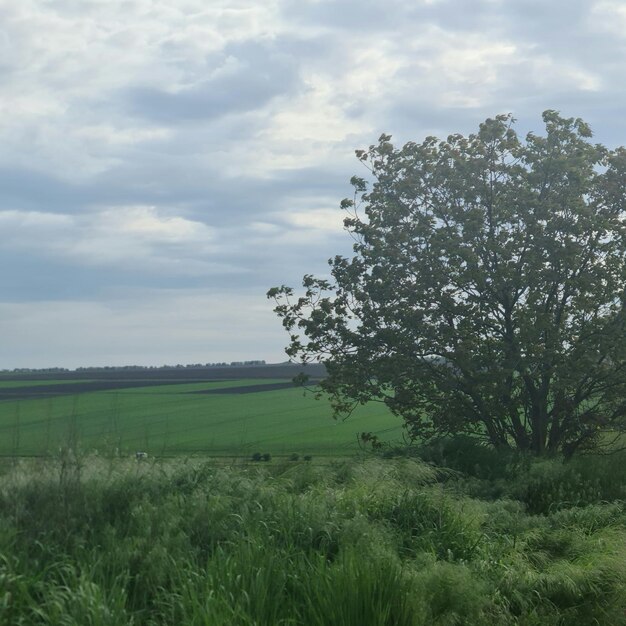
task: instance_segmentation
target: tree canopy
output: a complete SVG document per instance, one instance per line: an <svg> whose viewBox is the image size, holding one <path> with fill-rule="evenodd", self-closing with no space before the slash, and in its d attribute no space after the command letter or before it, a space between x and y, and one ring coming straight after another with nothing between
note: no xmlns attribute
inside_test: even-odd
<svg viewBox="0 0 626 626"><path fill-rule="evenodd" d="M357 404L377 399L403 418L411 437L423 438L464 432L484 438L496 446L509 446L538 453L563 451L566 455L598 445L608 431L620 431L626 421L626 151L593 144L589 126L579 118L564 118L554 111L543 112L546 133L518 137L510 114L485 120L474 135L452 135L443 141L431 137L396 148L387 134L366 150L356 150L357 158L370 170L367 178L353 177L354 197L341 203L346 212L345 227L354 240L354 257L337 256L329 260L331 279L304 276L302 296L286 285L268 291L291 338L286 352L295 360L325 362L329 374L321 386L330 396L338 416Z"/></svg>

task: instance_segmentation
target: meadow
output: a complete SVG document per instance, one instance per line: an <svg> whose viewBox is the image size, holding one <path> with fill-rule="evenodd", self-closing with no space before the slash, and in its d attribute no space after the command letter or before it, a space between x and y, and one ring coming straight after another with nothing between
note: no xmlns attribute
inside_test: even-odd
<svg viewBox="0 0 626 626"><path fill-rule="evenodd" d="M192 372L196 379L190 380L174 369L169 377L160 372L154 378L111 373L105 378L89 378L0 380L0 456L39 456L53 453L66 445L80 445L83 451L96 451L104 455L128 455L140 450L152 456L193 455L247 457L257 452L274 456L309 455L332 457L351 454L358 450L357 436L360 431L373 431L383 440L402 439L401 423L378 403L359 407L347 421L334 421L328 401L315 399L313 395L293 386L283 369L278 372L283 377L272 377L276 372L268 368L249 369L244 372L248 377L237 378L238 371L221 370ZM212 380L208 377L230 373L234 378ZM208 380L196 380L203 375Z"/></svg>
<svg viewBox="0 0 626 626"><path fill-rule="evenodd" d="M384 458L365 456L319 464L308 462L235 463L228 467L197 459L146 460L79 457L67 450L56 458L5 460L0 486L0 624L40 624L78 626L158 625L249 626L450 626L454 625L615 626L626 624L626 514L624 496L626 457L594 458L566 465L558 462L525 463L522 459L500 458L459 443L435 452L460 467L466 463L470 473L425 462L418 457Z"/></svg>
<svg viewBox="0 0 626 626"><path fill-rule="evenodd" d="M250 371L199 372L110 373L0 380L0 625L98 626L188 624L194 626L570 626L626 626L626 451L603 456L580 456L564 464L560 458L542 459L491 449L466 436L409 446L402 443L400 425L377 404L365 405L345 423L332 420L329 404L290 386L284 370L260 369L252 377ZM356 433L373 430L386 445L374 452L358 447ZM254 452L272 455L268 463L251 462ZM148 451L148 458L134 458L137 450Z"/></svg>

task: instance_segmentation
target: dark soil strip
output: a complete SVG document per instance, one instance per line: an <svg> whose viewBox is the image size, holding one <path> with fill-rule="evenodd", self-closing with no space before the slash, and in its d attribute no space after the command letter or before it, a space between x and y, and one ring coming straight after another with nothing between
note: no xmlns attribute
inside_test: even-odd
<svg viewBox="0 0 626 626"><path fill-rule="evenodd" d="M26 386L15 388L0 388L0 400L20 400L37 399L65 395L73 395L82 393L144 387L189 384L189 380L172 380L168 381L158 380L125 380L109 381L103 380L90 382L48 385ZM201 383L210 381L197 381Z"/></svg>

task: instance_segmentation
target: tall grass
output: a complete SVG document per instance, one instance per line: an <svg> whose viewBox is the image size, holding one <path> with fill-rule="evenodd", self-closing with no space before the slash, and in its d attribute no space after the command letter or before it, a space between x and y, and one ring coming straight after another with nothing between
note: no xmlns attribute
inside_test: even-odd
<svg viewBox="0 0 626 626"><path fill-rule="evenodd" d="M311 463L289 462L218 467L196 460L169 462L84 457L66 449L56 459L5 465L0 488L0 624L145 625L169 624L271 626L289 625L402 626L473 624L626 624L626 514L622 500L607 503L602 496L621 491L586 466L552 464L529 466L517 476L501 474L499 490L509 493L505 498L491 500L472 496L488 488L477 483L488 480L442 470L417 459L353 459L322 468ZM560 471L601 486L593 498L533 503L539 482L549 483Z"/></svg>

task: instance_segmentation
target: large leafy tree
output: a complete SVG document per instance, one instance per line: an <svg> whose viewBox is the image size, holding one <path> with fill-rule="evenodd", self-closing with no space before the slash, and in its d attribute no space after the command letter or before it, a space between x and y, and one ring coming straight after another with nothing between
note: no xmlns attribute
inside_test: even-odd
<svg viewBox="0 0 626 626"><path fill-rule="evenodd" d="M521 140L509 115L486 120L475 135L452 135L442 142L432 137L396 149L386 134L376 144L355 154L369 170L368 180L353 176L354 199L341 202L348 215L344 225L355 241L353 258L330 258L331 280L305 275L301 297L286 285L267 292L277 303L275 310L290 334L289 355L304 362L319 360L327 364L328 376L322 384L340 415L356 404L378 399L404 419L410 435L422 438L454 433L473 433L498 446L510 446L539 453L563 451L566 455L597 445L607 432L624 427L626 410L626 149L611 150L591 142L591 130L581 119L565 119L553 110L543 113L545 136L531 133Z"/></svg>

